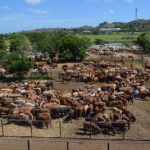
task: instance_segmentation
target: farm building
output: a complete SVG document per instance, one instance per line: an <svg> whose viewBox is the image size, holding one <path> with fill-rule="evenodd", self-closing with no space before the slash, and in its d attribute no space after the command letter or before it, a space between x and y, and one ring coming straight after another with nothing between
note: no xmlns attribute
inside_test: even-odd
<svg viewBox="0 0 150 150"><path fill-rule="evenodd" d="M111 32L116 32L121 31L121 28L101 28L100 31L103 32L108 32L106 33Z"/></svg>

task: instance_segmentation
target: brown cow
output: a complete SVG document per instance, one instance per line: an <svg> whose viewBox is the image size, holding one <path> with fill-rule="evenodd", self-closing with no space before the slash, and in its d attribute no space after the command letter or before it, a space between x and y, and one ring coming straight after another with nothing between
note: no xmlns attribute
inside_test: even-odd
<svg viewBox="0 0 150 150"><path fill-rule="evenodd" d="M134 60L134 57L131 55L128 55L129 60L133 60L132 61Z"/></svg>
<svg viewBox="0 0 150 150"><path fill-rule="evenodd" d="M6 115L8 115L10 111L9 108L3 107L1 107L0 110L0 118L2 115L2 113Z"/></svg>
<svg viewBox="0 0 150 150"><path fill-rule="evenodd" d="M48 128L50 123L51 126L51 115L49 109L43 108L39 109L34 109L31 111L35 118L35 125L40 128L43 128L44 127L44 123L47 128Z"/></svg>
<svg viewBox="0 0 150 150"><path fill-rule="evenodd" d="M56 63L52 63L51 62L50 67L54 68L52 69L58 68L58 64Z"/></svg>
<svg viewBox="0 0 150 150"><path fill-rule="evenodd" d="M96 134L101 132L101 130L95 123L91 122L84 122L83 125L84 131L86 134L86 131L90 131L92 134Z"/></svg>

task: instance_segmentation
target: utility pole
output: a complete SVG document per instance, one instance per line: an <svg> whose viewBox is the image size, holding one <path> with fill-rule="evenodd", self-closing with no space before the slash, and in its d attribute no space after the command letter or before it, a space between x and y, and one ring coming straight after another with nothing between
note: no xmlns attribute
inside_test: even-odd
<svg viewBox="0 0 150 150"><path fill-rule="evenodd" d="M135 12L135 21L137 21L138 17L138 9L136 7Z"/></svg>
<svg viewBox="0 0 150 150"><path fill-rule="evenodd" d="M135 30L138 31L138 10L139 9L135 8Z"/></svg>

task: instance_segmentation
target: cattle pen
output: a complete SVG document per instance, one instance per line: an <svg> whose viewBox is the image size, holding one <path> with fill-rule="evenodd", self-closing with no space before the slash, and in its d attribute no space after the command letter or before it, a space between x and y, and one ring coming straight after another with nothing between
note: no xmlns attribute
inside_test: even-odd
<svg viewBox="0 0 150 150"><path fill-rule="evenodd" d="M11 137L22 138L29 138L27 137L34 138L48 138L67 139L71 139L96 140L101 140L106 141L111 140L118 141L116 140L141 141L149 141L150 139L150 135L144 132L138 128L133 130L126 129L125 130L121 123L114 131L109 128L108 130L107 126L111 124L107 123L108 124L101 123L101 127L105 128L105 129L99 132L93 132L92 127L91 125L88 130L85 131L81 122L80 125L77 121L82 122L78 120L73 120L70 122L64 122L60 120L51 120L51 126L48 128L38 128L33 121L28 123L22 120L11 120L12 124L7 123L6 120L1 120L0 127L0 137L3 138ZM40 124L44 122L40 120L39 120L38 121ZM113 122L111 123L115 124L117 123Z"/></svg>
<svg viewBox="0 0 150 150"><path fill-rule="evenodd" d="M48 120L51 122L51 126L48 128L41 128L42 120L35 120L40 123L35 125L35 122L30 120L16 120L10 120L9 124L5 113L2 121L0 119L0 150L5 150L9 149L14 150L42 150L40 149L46 150L50 150L48 149L55 150L64 149L68 150L81 149L94 150L98 149L103 150L149 150L150 144L150 131L149 124L150 126L149 113L149 107L150 105L149 100L149 96L147 100L143 100L139 98L134 98L134 105L128 105L128 110L134 113L137 118L136 123L131 122L131 129L126 131L122 130L116 131L115 135L111 131L107 132L106 130L99 133L93 133L90 126L87 130L85 134L83 124L84 120L85 121L83 116L76 119L72 119L72 120L68 122L64 122L65 118L63 117L58 119L54 118L52 120ZM67 91L71 90L70 86L77 88L81 87L86 84L71 82L67 84L61 83L54 81L55 82L54 86L60 89L67 89ZM110 111L112 109L107 107L106 111ZM98 82L96 86L102 86ZM145 84L149 84L148 80ZM53 76L55 73L53 71ZM89 125L91 126L91 121Z"/></svg>

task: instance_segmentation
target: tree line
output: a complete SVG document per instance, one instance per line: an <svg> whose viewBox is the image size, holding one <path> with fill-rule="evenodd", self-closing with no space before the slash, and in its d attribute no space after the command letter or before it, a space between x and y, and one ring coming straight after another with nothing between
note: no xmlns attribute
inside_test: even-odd
<svg viewBox="0 0 150 150"><path fill-rule="evenodd" d="M40 53L46 52L51 56L49 57L54 57L56 54L61 58L66 61L82 61L86 56L86 51L89 46L90 42L90 40L89 39L84 37L84 38L73 35L70 35L64 32L60 31L56 31L52 32L32 32L20 33L16 33L5 35L0 35L0 63L7 69L9 73L14 73L18 72L18 74L21 72L26 71L30 68L34 66L34 62L30 60L27 59L27 55L25 55L29 52L42 52Z"/></svg>
<svg viewBox="0 0 150 150"><path fill-rule="evenodd" d="M28 59L26 54L29 52L42 52L40 53L47 52L50 56L51 58L55 56L56 54L62 59L66 61L83 61L86 56L86 51L90 44L91 44L89 39L85 37L81 37L76 35L71 35L61 30L57 30L59 31L47 32L33 32L15 33L9 34L3 35L5 34L0 34L0 64L6 68L9 73L19 73L24 71L28 71L29 68L33 67L35 62ZM150 33L142 33L137 39L137 43L141 45L146 53L150 53ZM95 39L95 44L103 44L107 41L104 41L100 39Z"/></svg>
<svg viewBox="0 0 150 150"><path fill-rule="evenodd" d="M47 52L51 55L53 55L57 53L59 53L59 56L63 57L65 59L70 60L74 60L76 61L78 59L83 60L86 55L86 50L88 47L90 43L90 40L87 38L79 37L74 35L70 35L64 32L60 31L56 31L54 32L36 32L18 33L11 34L7 36L7 40L9 43L8 45L10 53L11 52L24 52L28 51L39 52ZM0 41L0 49L2 50L6 50L6 41L5 36L2 36L1 34Z"/></svg>

